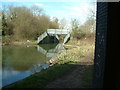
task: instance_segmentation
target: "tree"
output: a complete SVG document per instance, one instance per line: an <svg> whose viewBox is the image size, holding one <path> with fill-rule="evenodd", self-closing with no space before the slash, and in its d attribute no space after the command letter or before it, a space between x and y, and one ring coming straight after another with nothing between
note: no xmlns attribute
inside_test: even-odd
<svg viewBox="0 0 120 90"><path fill-rule="evenodd" d="M33 13L33 15L39 16L43 14L43 9L38 7L39 6L33 5L31 8L31 9Z"/></svg>
<svg viewBox="0 0 120 90"><path fill-rule="evenodd" d="M38 22L35 24L38 24L38 35L39 35L44 32L47 31L48 27L49 28L50 21L50 17L46 15L42 15L38 17Z"/></svg>
<svg viewBox="0 0 120 90"><path fill-rule="evenodd" d="M67 22L65 18L64 18L60 20L60 28L63 29L66 27L66 22Z"/></svg>
<svg viewBox="0 0 120 90"><path fill-rule="evenodd" d="M78 30L79 24L78 20L76 19L72 19L71 23L72 29L73 32L77 30Z"/></svg>
<svg viewBox="0 0 120 90"><path fill-rule="evenodd" d="M95 8L90 8L89 10L89 14L88 18L87 22L88 21L90 26L92 27L90 29L92 33L93 32L96 30L96 13L94 12L96 12Z"/></svg>
<svg viewBox="0 0 120 90"><path fill-rule="evenodd" d="M89 14L87 18L87 19L84 24L80 26L78 20L76 19L72 19L71 25L72 27L72 34L73 38L80 39L86 37L94 37L95 33L96 23L96 19L95 10L91 9L89 10Z"/></svg>
<svg viewBox="0 0 120 90"><path fill-rule="evenodd" d="M85 23L79 27L79 33L78 31L79 35L79 38L88 37L94 37L95 33L96 23L96 19L95 15L96 17L95 12L93 9L90 9L88 18L87 19Z"/></svg>
<svg viewBox="0 0 120 90"><path fill-rule="evenodd" d="M50 21L49 28L52 29L59 29L59 27L58 18L54 17L52 21Z"/></svg>
<svg viewBox="0 0 120 90"><path fill-rule="evenodd" d="M8 30L6 30L8 35L12 35L14 37L18 40L34 39L37 39L38 35L42 34L44 32L48 29L50 20L50 17L44 14L43 13L42 9L37 7L34 7L33 9L25 7L25 6L20 7L8 6L6 11L6 17L4 21L4 17L3 20L4 22L6 19L6 24L8 28Z"/></svg>
<svg viewBox="0 0 120 90"><path fill-rule="evenodd" d="M2 29L2 10L0 8L0 33Z"/></svg>
<svg viewBox="0 0 120 90"><path fill-rule="evenodd" d="M77 19L72 19L71 21L72 33L73 38L76 38L78 34L79 23Z"/></svg>
<svg viewBox="0 0 120 90"><path fill-rule="evenodd" d="M8 29L5 17L4 11L2 11L2 34L3 36L7 34L7 31Z"/></svg>

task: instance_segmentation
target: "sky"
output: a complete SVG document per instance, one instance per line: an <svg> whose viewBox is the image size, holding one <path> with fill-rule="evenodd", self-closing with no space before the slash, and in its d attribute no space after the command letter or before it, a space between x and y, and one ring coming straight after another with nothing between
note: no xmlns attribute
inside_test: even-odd
<svg viewBox="0 0 120 90"><path fill-rule="evenodd" d="M80 24L83 24L86 20L89 14L89 10L92 9L95 11L96 11L96 5L95 0L23 0L25 1L19 0L1 0L2 4L3 5L7 5L22 6L30 7L34 5L35 5L39 7L43 8L44 12L52 18L53 17L57 17L59 19L65 18L68 22L69 24L71 20L73 18L74 18L79 20Z"/></svg>

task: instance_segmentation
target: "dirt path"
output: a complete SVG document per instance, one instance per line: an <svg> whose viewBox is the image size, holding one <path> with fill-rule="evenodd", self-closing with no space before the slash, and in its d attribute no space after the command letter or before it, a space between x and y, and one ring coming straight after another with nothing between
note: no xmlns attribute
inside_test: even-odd
<svg viewBox="0 0 120 90"><path fill-rule="evenodd" d="M75 65L74 69L73 67L72 70L68 72L65 73L68 73L64 75L56 80L55 80L46 86L46 88L86 88L84 87L83 86L83 81L82 81L85 70L86 72L87 67L93 65L93 60L94 54L90 54L90 56L88 53L88 55L84 57L81 59L81 63L77 63L79 64ZM85 46L87 47L83 47L85 48L89 48L86 46L87 45L90 46L86 43L81 43L83 42L79 43L82 44L80 43L85 44L85 45L78 45L80 46L75 45L77 46L73 45L64 45L68 48L74 48L82 46L82 47ZM91 51L91 48L90 49ZM89 82L88 83L89 85Z"/></svg>
<svg viewBox="0 0 120 90"><path fill-rule="evenodd" d="M83 74L86 68L90 63L86 62L82 63L81 63L77 65L75 65L74 69L70 70L72 71L67 72L67 74L62 76L62 77L54 81L46 86L46 88L84 88L82 85L81 81L82 77Z"/></svg>

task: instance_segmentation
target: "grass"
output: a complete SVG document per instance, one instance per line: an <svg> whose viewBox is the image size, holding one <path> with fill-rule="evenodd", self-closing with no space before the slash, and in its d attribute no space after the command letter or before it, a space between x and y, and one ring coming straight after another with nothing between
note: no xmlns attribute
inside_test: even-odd
<svg viewBox="0 0 120 90"><path fill-rule="evenodd" d="M93 65L90 65L90 67L89 65L83 75L82 80L82 86L88 88L92 88L93 75Z"/></svg>
<svg viewBox="0 0 120 90"><path fill-rule="evenodd" d="M2 36L2 45L37 45L37 40L17 40L15 37L11 36Z"/></svg>

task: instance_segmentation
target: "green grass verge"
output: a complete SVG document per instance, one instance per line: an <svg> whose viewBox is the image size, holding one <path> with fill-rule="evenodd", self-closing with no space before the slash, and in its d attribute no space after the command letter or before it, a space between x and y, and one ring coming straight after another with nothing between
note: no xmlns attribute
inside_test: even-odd
<svg viewBox="0 0 120 90"><path fill-rule="evenodd" d="M3 88L3 89L6 88L43 88L48 84L54 80L60 77L71 69L74 65L73 66L74 62L71 61L67 62L63 63L65 64L60 64L61 61L60 60L58 65L58 63L51 67L47 69L42 71L39 73L34 74L20 81L14 83Z"/></svg>
<svg viewBox="0 0 120 90"><path fill-rule="evenodd" d="M82 81L82 86L86 88L92 88L93 75L93 65L91 65L87 67L85 73L83 74Z"/></svg>

